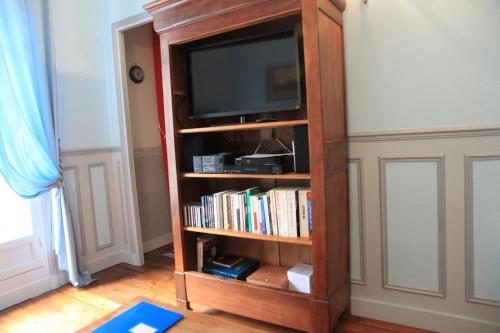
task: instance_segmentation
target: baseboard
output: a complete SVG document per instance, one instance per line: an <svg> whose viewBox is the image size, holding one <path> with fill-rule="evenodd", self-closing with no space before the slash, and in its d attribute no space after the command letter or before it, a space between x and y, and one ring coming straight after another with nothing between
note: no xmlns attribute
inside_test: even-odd
<svg viewBox="0 0 500 333"><path fill-rule="evenodd" d="M430 311L425 309L378 301L370 299L355 297L351 297L351 313L354 315L386 321L393 322L404 325L446 333L468 333L473 332L492 333L500 331L500 323L489 322L443 312Z"/></svg>
<svg viewBox="0 0 500 333"><path fill-rule="evenodd" d="M151 240L144 242L143 243L143 253L145 253L149 252L166 245L172 243L173 239L173 237L172 233L168 233L161 236L155 238Z"/></svg>
<svg viewBox="0 0 500 333"><path fill-rule="evenodd" d="M4 309L27 300L33 298L51 290L50 276L42 279L34 281L17 288L12 289L5 293L0 295L0 310Z"/></svg>
<svg viewBox="0 0 500 333"><path fill-rule="evenodd" d="M69 283L67 272L61 271L57 274L51 275L49 279L50 279L50 289L53 290L58 288L68 283Z"/></svg>
<svg viewBox="0 0 500 333"><path fill-rule="evenodd" d="M121 263L126 262L129 258L129 253L123 251L119 251L114 253L97 258L91 260L83 263L86 269L92 274L103 270Z"/></svg>

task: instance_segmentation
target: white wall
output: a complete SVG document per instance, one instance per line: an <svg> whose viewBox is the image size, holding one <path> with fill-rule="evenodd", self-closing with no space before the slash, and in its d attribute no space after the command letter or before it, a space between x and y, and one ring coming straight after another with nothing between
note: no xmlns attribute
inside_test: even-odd
<svg viewBox="0 0 500 333"><path fill-rule="evenodd" d="M349 133L390 130L500 124L500 18L500 2L496 0L415 0L409 1L369 0L366 6L361 0L349 0L344 15L348 119Z"/></svg>
<svg viewBox="0 0 500 333"><path fill-rule="evenodd" d="M138 0L122 0L118 1L104 0L89 0L85 1L69 0L50 0L51 23L54 34L57 78L60 114L59 120L60 126L61 145L63 150L74 150L115 146L120 146L120 140L116 102L116 89L114 77L114 64L111 31L111 24L118 21L143 12L142 5L150 1Z"/></svg>
<svg viewBox="0 0 500 333"><path fill-rule="evenodd" d="M105 71L106 67L102 51L104 46L102 35L102 28L100 22L95 19L100 17L100 9L98 0L82 1L76 1L54 0L51 4L52 26L54 33L58 94L60 111L59 118L62 150L119 145L118 137L113 137L110 130L114 120L108 115Z"/></svg>
<svg viewBox="0 0 500 333"><path fill-rule="evenodd" d="M500 3L496 0L440 0L415 0L409 1L369 0L366 6L361 1L350 0L344 15L348 120L350 133L390 130L500 124L500 61L500 44L497 39L500 34ZM101 0L78 1L74 0L52 0L57 66L62 111L62 144L64 150L94 147L116 146L120 144L116 100L111 32L111 24L142 12L142 6L149 0L125 0L121 1Z"/></svg>

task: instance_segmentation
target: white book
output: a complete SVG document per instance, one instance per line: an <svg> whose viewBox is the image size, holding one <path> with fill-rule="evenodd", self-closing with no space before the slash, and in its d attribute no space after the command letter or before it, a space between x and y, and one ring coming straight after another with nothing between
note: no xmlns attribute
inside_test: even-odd
<svg viewBox="0 0 500 333"><path fill-rule="evenodd" d="M194 225L195 227L199 227L201 223L201 207L197 207L196 209L191 212L193 212L195 216L195 220Z"/></svg>
<svg viewBox="0 0 500 333"><path fill-rule="evenodd" d="M214 193L212 197L213 203L213 214L214 224L214 228L218 228L219 223L218 208L218 198L219 194L218 193Z"/></svg>
<svg viewBox="0 0 500 333"><path fill-rule="evenodd" d="M236 192L234 191L226 191L226 192L222 194L222 201L223 221L223 225L224 229L231 229L231 223L230 206L229 202L230 194Z"/></svg>
<svg viewBox="0 0 500 333"><path fill-rule="evenodd" d="M299 236L302 237L309 237L308 215L307 202L307 195L309 191L310 193L310 188L303 188L298 191L299 209Z"/></svg>
<svg viewBox="0 0 500 333"><path fill-rule="evenodd" d="M246 192L244 191L238 193L238 205L239 211L240 231L246 231L246 218L247 214L245 205L246 197Z"/></svg>
<svg viewBox="0 0 500 333"><path fill-rule="evenodd" d="M278 223L277 219L276 204L276 193L275 189L273 189L268 192L269 196L270 212L270 216L272 227L272 234L275 235L279 235Z"/></svg>
<svg viewBox="0 0 500 333"><path fill-rule="evenodd" d="M278 228L279 236L288 237L288 226L287 211L287 207L286 198L287 200L286 190L282 188L278 188L275 192L276 196L276 208L277 212Z"/></svg>
<svg viewBox="0 0 500 333"><path fill-rule="evenodd" d="M290 189L286 192L287 194L287 209L288 227L288 231L289 237L298 237L298 223L297 214L298 210L297 199L297 195L298 189Z"/></svg>
<svg viewBox="0 0 500 333"><path fill-rule="evenodd" d="M236 231L239 231L239 223L238 208L239 204L238 195L236 191L235 193L231 194L231 204L232 224L232 229Z"/></svg>
<svg viewBox="0 0 500 333"><path fill-rule="evenodd" d="M214 218L215 228L219 229L224 228L224 224L223 203L223 195L230 191L222 191L213 194L213 198Z"/></svg>

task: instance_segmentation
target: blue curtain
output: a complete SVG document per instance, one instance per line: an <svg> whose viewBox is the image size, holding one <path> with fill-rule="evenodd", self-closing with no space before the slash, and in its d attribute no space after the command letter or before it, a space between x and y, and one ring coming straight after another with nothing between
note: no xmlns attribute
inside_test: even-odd
<svg viewBox="0 0 500 333"><path fill-rule="evenodd" d="M47 51L51 49L46 45L47 31L45 31L46 7L44 0L0 0L0 173L15 192L24 198L34 198L52 189L52 215L53 247L57 255L59 268L68 271L69 279L74 286L81 287L92 282L91 276L77 265L73 227L68 207L64 198L64 190L62 184L54 122L54 118Z"/></svg>

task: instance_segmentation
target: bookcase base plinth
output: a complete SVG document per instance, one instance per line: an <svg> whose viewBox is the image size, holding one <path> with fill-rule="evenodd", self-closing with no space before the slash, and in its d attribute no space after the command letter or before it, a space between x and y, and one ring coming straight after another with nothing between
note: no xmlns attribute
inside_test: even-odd
<svg viewBox="0 0 500 333"><path fill-rule="evenodd" d="M187 298L190 302L200 304L223 311L263 321L308 332L312 330L311 305L312 299L310 295L252 284L242 281L222 278L203 273L190 271L185 273L185 279Z"/></svg>

